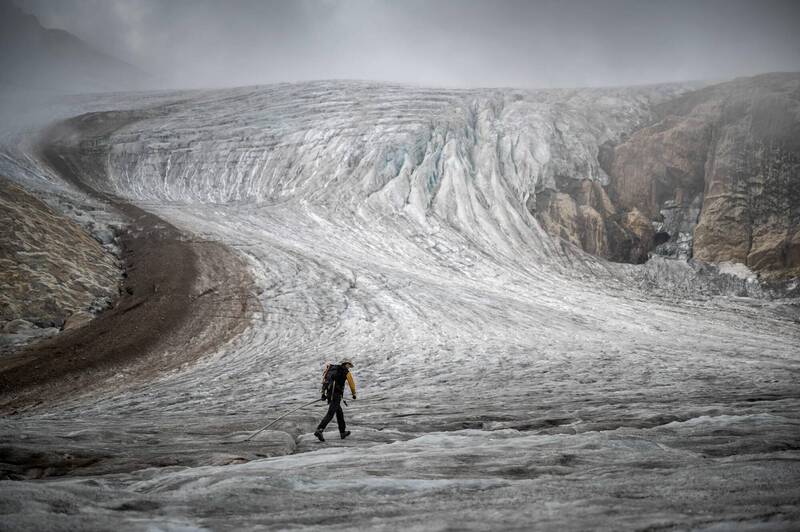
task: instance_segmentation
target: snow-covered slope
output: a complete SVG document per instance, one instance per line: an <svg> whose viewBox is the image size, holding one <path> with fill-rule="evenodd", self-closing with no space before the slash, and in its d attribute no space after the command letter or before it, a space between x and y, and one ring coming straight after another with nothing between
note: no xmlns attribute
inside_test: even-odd
<svg viewBox="0 0 800 532"><path fill-rule="evenodd" d="M660 527L793 526L798 520L799 340L796 306L778 301L725 297L685 297L686 291L719 286L675 263L637 266L606 263L547 235L530 210L537 191L558 178L607 179L596 160L601 145L648 123L652 105L686 89L677 86L573 91L446 91L350 82L321 82L200 93L131 113L129 123L106 137L81 139L84 153L105 156L108 178L88 172L88 183L155 213L181 229L233 248L247 261L253 277L251 318L243 332L194 364L144 384L130 385L121 371L111 391L90 392L39 411L0 420L5 468L18 478L68 474L68 479L0 481L3 521L13 528L41 527L203 529L279 528L440 529L610 529ZM360 396L345 412L353 436L320 444L310 434L323 412L318 406L299 411L248 443L234 443L275 416L315 398L323 362L352 357ZM224 309L229 286L219 285L212 295ZM137 103L122 97L110 108L133 109ZM744 290L753 282L733 276Z"/></svg>

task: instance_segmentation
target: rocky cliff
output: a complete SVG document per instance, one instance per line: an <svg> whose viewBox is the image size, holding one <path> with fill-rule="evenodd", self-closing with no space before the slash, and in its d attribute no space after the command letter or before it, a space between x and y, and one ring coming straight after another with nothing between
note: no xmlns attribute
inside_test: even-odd
<svg viewBox="0 0 800 532"><path fill-rule="evenodd" d="M654 106L654 122L615 142L609 141L599 149L598 160L609 177L607 187L588 179L565 179L539 196L539 218L550 233L566 238L590 252L616 261L643 262L651 251L663 255L684 258L694 257L707 262L737 262L770 275L792 276L800 271L800 74L769 74L702 88Z"/></svg>

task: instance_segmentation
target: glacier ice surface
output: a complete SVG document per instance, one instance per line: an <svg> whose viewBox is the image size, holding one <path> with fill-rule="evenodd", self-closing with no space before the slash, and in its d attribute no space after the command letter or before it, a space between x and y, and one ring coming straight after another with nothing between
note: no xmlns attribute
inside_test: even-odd
<svg viewBox="0 0 800 532"><path fill-rule="evenodd" d="M699 282L695 270L663 259L649 266L616 265L595 259L544 234L525 202L559 175L606 180L596 160L598 146L646 122L651 104L680 91L680 87L547 91L427 89L355 82L318 82L163 96L116 95L60 111L63 116L95 109L128 109L175 100L162 111L116 131L109 140L108 181L94 183L202 238L225 243L245 258L255 279L252 294L258 305L245 332L191 366L130 387L121 373L116 389L87 393L44 408L0 419L4 463L17 465L18 480L0 481L2 528L174 530L266 529L602 529L726 527L788 529L800 520L798 358L800 335L795 314L773 311L777 303L752 304L742 298L694 296ZM315 396L323 362L346 356L353 358L360 396L344 411L353 436L321 444L310 434L324 410L310 406L247 443L235 443L276 415ZM69 188L34 160L22 171L5 159L5 171L31 187Z"/></svg>

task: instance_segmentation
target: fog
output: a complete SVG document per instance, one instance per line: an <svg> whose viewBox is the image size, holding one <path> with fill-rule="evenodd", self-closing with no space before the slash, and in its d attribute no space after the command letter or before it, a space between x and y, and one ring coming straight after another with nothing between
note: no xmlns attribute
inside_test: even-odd
<svg viewBox="0 0 800 532"><path fill-rule="evenodd" d="M518 1L328 0L324 1L190 0L16 0L18 7L36 16L44 27L67 30L101 51L136 66L153 76L152 84L167 87L214 87L315 79L367 79L439 86L498 86L543 87L624 85L695 79L715 80L770 71L800 70L800 3L792 1L693 0Z"/></svg>

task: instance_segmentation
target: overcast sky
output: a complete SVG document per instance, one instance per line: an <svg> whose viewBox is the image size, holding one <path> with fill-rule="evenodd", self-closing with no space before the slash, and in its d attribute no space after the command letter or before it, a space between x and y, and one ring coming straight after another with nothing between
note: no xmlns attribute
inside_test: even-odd
<svg viewBox="0 0 800 532"><path fill-rule="evenodd" d="M315 79L342 78L395 81L427 85L541 87L622 85L697 79L720 79L771 71L800 70L800 1L688 0L501 1L409 0L16 0L20 8L37 16L45 27L65 29L102 50L134 64L159 77L169 86L227 86Z"/></svg>

